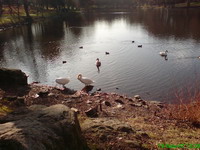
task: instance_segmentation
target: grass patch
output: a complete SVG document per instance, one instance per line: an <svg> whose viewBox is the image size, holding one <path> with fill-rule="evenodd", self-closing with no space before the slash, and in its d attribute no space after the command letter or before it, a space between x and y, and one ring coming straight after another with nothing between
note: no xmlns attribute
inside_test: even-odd
<svg viewBox="0 0 200 150"><path fill-rule="evenodd" d="M11 113L13 110L8 107L4 105L0 104L0 115L4 115L8 113Z"/></svg>
<svg viewBox="0 0 200 150"><path fill-rule="evenodd" d="M177 102L176 104L172 104L168 105L166 113L168 114L170 118L179 120L186 121L193 123L199 124L199 128L200 126L200 91L197 87L196 89L192 88L187 88L180 90L180 92L177 92L176 95Z"/></svg>
<svg viewBox="0 0 200 150"><path fill-rule="evenodd" d="M187 7L187 3L178 3L180 4L176 4L175 7L181 8L184 7L182 8ZM192 2L191 4L190 2L190 7L200 7L200 2Z"/></svg>

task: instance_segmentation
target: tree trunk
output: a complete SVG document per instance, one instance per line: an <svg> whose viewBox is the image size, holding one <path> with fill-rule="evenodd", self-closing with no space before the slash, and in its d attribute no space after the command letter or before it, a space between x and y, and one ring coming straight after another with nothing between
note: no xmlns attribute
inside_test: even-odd
<svg viewBox="0 0 200 150"><path fill-rule="evenodd" d="M29 7L28 2L28 0L23 0L24 8L27 18L30 18L29 12L29 8L27 7Z"/></svg>
<svg viewBox="0 0 200 150"><path fill-rule="evenodd" d="M0 0L0 17L3 13L3 2L2 1L4 0Z"/></svg>
<svg viewBox="0 0 200 150"><path fill-rule="evenodd" d="M18 0L17 2L17 14L19 20L20 18L20 5Z"/></svg>
<svg viewBox="0 0 200 150"><path fill-rule="evenodd" d="M187 6L189 9L190 5L190 0L187 0Z"/></svg>

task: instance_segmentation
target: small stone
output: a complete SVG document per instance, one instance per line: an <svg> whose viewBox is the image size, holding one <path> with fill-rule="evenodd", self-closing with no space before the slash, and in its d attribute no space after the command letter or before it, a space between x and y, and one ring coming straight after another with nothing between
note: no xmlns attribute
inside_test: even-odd
<svg viewBox="0 0 200 150"><path fill-rule="evenodd" d="M123 107L120 103L119 105L118 103L117 108L122 108Z"/></svg>
<svg viewBox="0 0 200 150"><path fill-rule="evenodd" d="M41 82L37 81L33 81L35 82L32 82L32 84L39 84Z"/></svg>
<svg viewBox="0 0 200 150"><path fill-rule="evenodd" d="M77 99L81 97L81 95L75 95L75 94L70 97L73 99Z"/></svg>
<svg viewBox="0 0 200 150"><path fill-rule="evenodd" d="M116 96L117 94L113 92L109 94L114 95Z"/></svg>
<svg viewBox="0 0 200 150"><path fill-rule="evenodd" d="M111 103L107 101L104 101L104 104L107 106L111 107Z"/></svg>
<svg viewBox="0 0 200 150"><path fill-rule="evenodd" d="M101 91L101 88L98 88L97 91Z"/></svg>
<svg viewBox="0 0 200 150"><path fill-rule="evenodd" d="M122 140L123 138L122 137L118 137L118 140Z"/></svg>
<svg viewBox="0 0 200 150"><path fill-rule="evenodd" d="M129 98L128 101L130 102L134 102L133 99Z"/></svg>
<svg viewBox="0 0 200 150"><path fill-rule="evenodd" d="M160 104L156 105L160 108L164 108L164 105Z"/></svg>
<svg viewBox="0 0 200 150"><path fill-rule="evenodd" d="M46 97L47 97L49 93L48 91L41 91L38 93L39 97L43 97L41 98Z"/></svg>
<svg viewBox="0 0 200 150"><path fill-rule="evenodd" d="M85 114L89 117L98 117L98 104L96 107L88 109L89 110L85 111Z"/></svg>
<svg viewBox="0 0 200 150"><path fill-rule="evenodd" d="M66 61L62 61L63 64L68 62Z"/></svg>
<svg viewBox="0 0 200 150"><path fill-rule="evenodd" d="M149 139L150 138L148 134L146 133L141 133L141 135L140 133L141 137Z"/></svg>
<svg viewBox="0 0 200 150"><path fill-rule="evenodd" d="M130 140L124 140L124 142L128 145L129 145L130 148L137 149L141 149L141 144L139 142Z"/></svg>
<svg viewBox="0 0 200 150"><path fill-rule="evenodd" d="M118 99L117 99L114 101L121 104L125 104L124 103L122 100Z"/></svg>
<svg viewBox="0 0 200 150"><path fill-rule="evenodd" d="M17 97L17 99L20 103L24 104L25 102L25 98L23 97Z"/></svg>
<svg viewBox="0 0 200 150"><path fill-rule="evenodd" d="M107 135L103 134L101 134L100 136L99 134L99 138L102 142L106 142L107 140Z"/></svg>
<svg viewBox="0 0 200 150"><path fill-rule="evenodd" d="M53 93L49 93L48 96L55 96L55 94Z"/></svg>
<svg viewBox="0 0 200 150"><path fill-rule="evenodd" d="M140 103L135 103L133 104L128 104L135 107L141 107L143 105Z"/></svg>
<svg viewBox="0 0 200 150"><path fill-rule="evenodd" d="M133 132L132 128L128 126L121 126L123 127L118 127L117 131L118 130L119 131L128 133Z"/></svg>
<svg viewBox="0 0 200 150"><path fill-rule="evenodd" d="M90 94L90 96L94 96L96 94L94 92Z"/></svg>
<svg viewBox="0 0 200 150"><path fill-rule="evenodd" d="M139 99L138 102L139 102L143 105L146 105L147 104L146 101Z"/></svg>
<svg viewBox="0 0 200 150"><path fill-rule="evenodd" d="M134 98L137 99L141 99L140 95L135 95Z"/></svg>
<svg viewBox="0 0 200 150"><path fill-rule="evenodd" d="M36 94L31 97L33 98L38 98L39 96L40 95Z"/></svg>
<svg viewBox="0 0 200 150"><path fill-rule="evenodd" d="M17 96L7 96L2 98L5 99L9 101L15 101L17 98Z"/></svg>
<svg viewBox="0 0 200 150"><path fill-rule="evenodd" d="M92 104L92 101L91 100L87 100L86 104L87 103L88 104Z"/></svg>
<svg viewBox="0 0 200 150"><path fill-rule="evenodd" d="M73 107L70 109L76 113L77 113L81 112L77 109Z"/></svg>
<svg viewBox="0 0 200 150"><path fill-rule="evenodd" d="M93 96L95 97L101 97L101 95L100 94L96 94L96 95Z"/></svg>

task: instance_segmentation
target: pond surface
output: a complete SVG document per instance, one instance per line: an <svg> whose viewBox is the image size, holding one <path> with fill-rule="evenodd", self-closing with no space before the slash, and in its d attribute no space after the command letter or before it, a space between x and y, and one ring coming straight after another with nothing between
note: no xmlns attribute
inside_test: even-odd
<svg viewBox="0 0 200 150"><path fill-rule="evenodd" d="M37 23L0 32L0 67L16 68L20 69L29 75L29 82L38 81L42 84L56 86L55 79L58 77L70 77L71 80L67 87L78 90L84 87L76 78L79 73L96 81L94 90L101 88L103 92L116 92L130 96L133 96L137 94L141 95L144 99L172 102L175 93L186 87L191 87L196 86L200 77L200 59L197 58L200 56L200 10L196 9L185 10L185 9L164 10L135 10L132 12L113 12L84 14L80 17L75 17L70 21L56 20ZM96 58L99 58L102 63L99 73L95 65ZM168 54L167 58L161 57L158 52L168 50ZM142 44L142 49L137 46ZM83 49L78 48L83 45ZM109 51L109 55L104 54ZM67 60L67 64L62 62Z"/></svg>

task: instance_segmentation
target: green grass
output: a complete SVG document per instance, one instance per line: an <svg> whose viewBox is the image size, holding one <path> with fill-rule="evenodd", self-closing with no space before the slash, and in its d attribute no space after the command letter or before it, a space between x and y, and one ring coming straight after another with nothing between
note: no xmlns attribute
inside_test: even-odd
<svg viewBox="0 0 200 150"><path fill-rule="evenodd" d="M190 7L200 7L200 2L192 2L191 4L190 2ZM180 4L176 4L175 7L181 8L182 7L187 7L187 3L178 3Z"/></svg>
<svg viewBox="0 0 200 150"><path fill-rule="evenodd" d="M3 16L0 18L0 25L5 24L15 23L19 22L19 19L16 17L11 16L7 15Z"/></svg>
<svg viewBox="0 0 200 150"><path fill-rule="evenodd" d="M13 110L8 107L4 105L0 104L0 115L4 115L8 113L13 112L11 111Z"/></svg>
<svg viewBox="0 0 200 150"><path fill-rule="evenodd" d="M26 17L26 15L24 11L23 10L22 8L20 11L20 16L19 16L15 13L16 14L11 14L11 16L6 8L5 9L4 11L6 12L0 17L0 26L2 25L6 25L19 23L23 21L24 17ZM30 14L29 14L32 18L37 20L39 18L44 17L48 17L46 18L50 17L55 16L57 15L55 11L53 10L46 10L42 12L38 12L38 14L36 10L30 10Z"/></svg>

